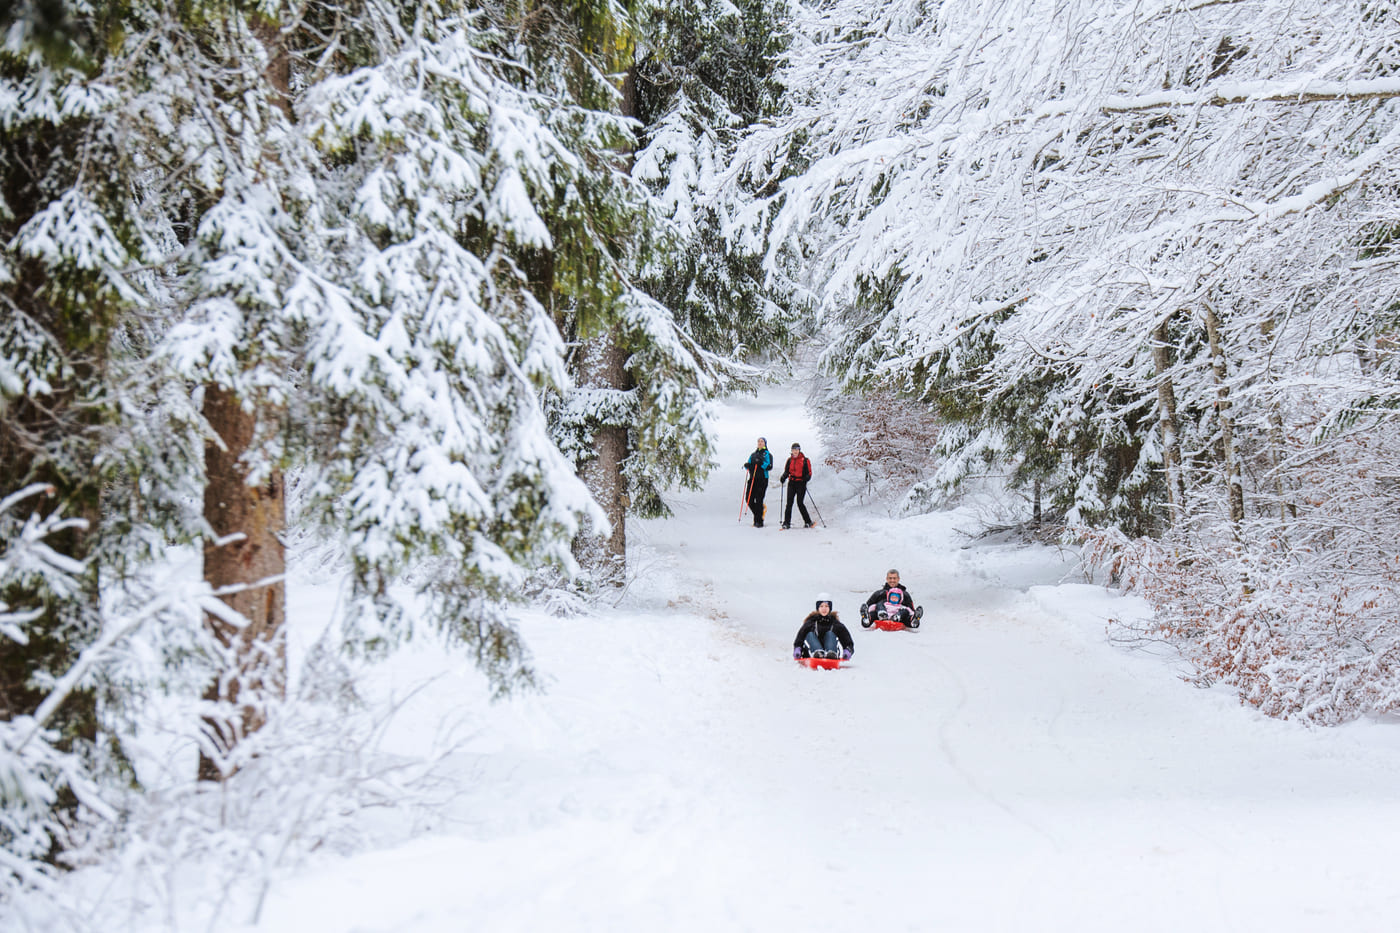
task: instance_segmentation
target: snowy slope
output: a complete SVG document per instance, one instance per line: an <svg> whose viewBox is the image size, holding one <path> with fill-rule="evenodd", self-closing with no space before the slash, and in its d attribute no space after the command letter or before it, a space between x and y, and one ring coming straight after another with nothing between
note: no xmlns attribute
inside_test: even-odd
<svg viewBox="0 0 1400 933"><path fill-rule="evenodd" d="M525 615L519 623L551 685L545 694L487 706L481 681L466 663L427 649L398 658L376 689L400 696L434 676L403 709L394 740L405 754L421 754L448 733L459 743L450 762L462 785L415 841L350 858L329 856L273 886L255 929L263 933L418 931L1038 930L1393 930L1399 913L1400 729L1376 722L1323 731L1263 720L1225 693L1184 686L1170 659L1108 645L1104 619L1143 608L1076 577L1071 555L1044 548L968 545L957 513L896 521L870 511L840 508L840 483L823 467L819 441L794 390L771 390L722 411L719 467L706 491L678 497L675 518L630 527L634 581L619 602L583 619ZM813 530L779 530L776 473L764 530L738 519L744 460L761 433L780 464L795 439L816 465L812 491L828 524ZM840 672L805 671L790 661L792 635L823 589L856 636L854 661ZM894 566L927 612L920 633L863 632L855 608Z"/></svg>

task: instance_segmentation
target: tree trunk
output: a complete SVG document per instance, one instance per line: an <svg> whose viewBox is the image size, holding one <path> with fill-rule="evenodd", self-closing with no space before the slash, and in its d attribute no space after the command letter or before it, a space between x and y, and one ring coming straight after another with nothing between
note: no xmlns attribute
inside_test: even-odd
<svg viewBox="0 0 1400 933"><path fill-rule="evenodd" d="M1285 434L1282 416L1276 398L1271 395L1267 402L1268 408L1267 424L1268 444L1268 456L1275 494L1278 501L1278 511L1281 525L1287 526L1291 519L1296 519L1297 513L1296 504L1289 501L1289 490L1283 474L1283 462L1285 455ZM1275 325L1273 319L1268 319L1261 326L1261 333L1266 342L1272 342ZM1265 376L1273 383L1272 372L1266 371Z"/></svg>
<svg viewBox="0 0 1400 933"><path fill-rule="evenodd" d="M240 627L209 614L205 622L228 654L220 677L206 689L205 699L225 703L237 713L205 720L217 759L201 752L198 777L202 780L221 780L233 771L228 755L242 737L260 728L266 722L265 701L284 697L286 680L283 624L285 620L285 552L279 536L285 528L285 494L282 474L276 468L254 485L249 483L248 465L242 460L252 447L259 419L256 412L245 410L236 393L219 385L206 385L203 415L216 436L205 444L206 484L203 512L215 538L204 547L204 579L213 588L248 586L221 599L245 620ZM268 52L264 76L269 102L291 120L291 61L279 24L256 14L249 22L255 35Z"/></svg>
<svg viewBox="0 0 1400 933"><path fill-rule="evenodd" d="M601 424L595 428L593 435L593 457L582 466L580 475L597 503L602 507L611 526L610 532L604 536L587 521L575 547L576 558L601 582L620 585L624 576L626 548L625 521L629 501L623 468L629 452L628 428L621 424ZM630 388L625 366L626 355L611 332L584 340L578 356L581 388L622 393Z"/></svg>
<svg viewBox="0 0 1400 933"><path fill-rule="evenodd" d="M1173 527L1179 525L1185 514L1185 489L1180 446L1180 428L1173 384L1170 373L1171 362L1169 348L1168 320L1164 320L1154 329L1152 347L1154 366L1157 373L1157 383L1159 418L1162 432L1163 458L1169 497L1170 522Z"/></svg>
<svg viewBox="0 0 1400 933"><path fill-rule="evenodd" d="M610 423L627 407L620 403L601 406L607 423L598 424L593 433L593 457L580 468L580 475L595 500L603 509L611 526L609 534L604 536L587 521L575 545L575 555L596 580L611 585L621 585L625 574L626 558L625 522L629 501L624 466L629 453L628 427L626 423ZM625 367L627 354L620 341L617 325L610 325L600 334L583 340L576 358L578 363L578 382L581 388L621 395L634 387ZM633 117L637 115L637 69L635 65L627 70L622 89L622 115ZM629 164L635 153L624 154Z"/></svg>
<svg viewBox="0 0 1400 933"><path fill-rule="evenodd" d="M1269 457L1275 493L1278 499L1278 508L1281 525L1286 526L1297 517L1297 504L1291 500L1289 487L1284 478L1283 465L1285 445L1285 434L1283 421L1276 402L1270 402L1268 418Z"/></svg>
<svg viewBox="0 0 1400 933"><path fill-rule="evenodd" d="M251 22L253 33L268 52L268 63L262 73L268 85L270 101L290 119L293 115L290 87L291 79L291 58L278 24L255 14Z"/></svg>
<svg viewBox="0 0 1400 933"><path fill-rule="evenodd" d="M203 513L217 539L204 545L204 578L213 588L250 584L249 588L222 597L224 602L247 621L241 628L210 615L205 622L231 656L230 666L206 691L206 699L228 703L238 711L234 718L208 720L212 740L223 758L242 738L265 723L262 697L282 698L285 687L285 661L283 635L285 616L285 551L278 537L285 525L283 476L276 471L255 485L249 485L247 465L241 460L253 442L257 416L244 410L233 392L211 384L205 388L204 416L219 439L205 443L207 480ZM228 767L201 753L199 776L201 780L219 780L228 775Z"/></svg>
<svg viewBox="0 0 1400 933"><path fill-rule="evenodd" d="M1243 470L1236 448L1233 433L1233 419L1228 383L1228 371L1220 329L1220 322L1212 307L1207 304L1203 306L1209 342L1216 392L1217 419L1221 434L1221 453L1225 470L1229 507L1229 517L1237 538L1245 517L1242 476Z"/></svg>

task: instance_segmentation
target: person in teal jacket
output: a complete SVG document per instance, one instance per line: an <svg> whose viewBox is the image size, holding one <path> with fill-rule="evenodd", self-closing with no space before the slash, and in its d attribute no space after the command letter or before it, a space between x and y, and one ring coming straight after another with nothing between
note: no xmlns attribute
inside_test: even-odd
<svg viewBox="0 0 1400 933"><path fill-rule="evenodd" d="M764 502L773 460L764 437L758 437L757 446L744 465L750 476L748 484L749 492L747 503L753 514L753 527L760 528L764 526L765 507Z"/></svg>

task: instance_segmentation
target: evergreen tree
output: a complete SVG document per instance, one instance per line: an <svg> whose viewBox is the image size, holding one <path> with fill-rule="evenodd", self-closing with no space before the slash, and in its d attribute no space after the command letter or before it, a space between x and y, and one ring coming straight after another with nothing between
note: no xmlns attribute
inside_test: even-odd
<svg viewBox="0 0 1400 933"><path fill-rule="evenodd" d="M567 545L583 518L598 514L547 436L540 394L566 386L562 343L529 275L555 261L560 235L590 243L589 189L608 187L606 154L622 130L616 120L566 96L576 90L564 83L541 91L515 54L509 8L457 3L311 5L270 33L258 17L227 26L245 45L221 50L232 59L209 74L237 74L260 92L237 95L190 85L189 98L252 101L256 111L233 109L218 130L229 142L202 150L218 155L191 247L182 258L188 319L172 331L166 349L189 379L225 387L255 419L239 464L245 488L276 487L278 471L295 464L302 479L297 504L301 518L344 540L356 588L345 636L360 647L385 648L412 633L411 619L424 617L464 639L500 691L531 678L524 649L501 611L535 567L574 567ZM578 268L569 277L583 291L616 289ZM410 603L393 584L411 571L418 583ZM286 79L269 80L285 57Z"/></svg>
<svg viewBox="0 0 1400 933"><path fill-rule="evenodd" d="M641 387L643 408L654 408L661 414L636 434L628 477L632 512L647 517L667 515L662 491L674 484L694 488L709 474L711 450L703 413L709 398L751 386L757 374L738 367L736 362L751 354L780 354L802 336L809 323L797 289L786 276L766 276L761 266L760 237L752 235L752 220L745 216L756 197L751 185L723 186L738 141L749 125L777 113L783 90L774 77L784 38L785 1L749 0L741 5L719 2L658 4L651 12L632 68L636 88L637 150L630 174L649 192L658 222L658 244L639 269L641 286L665 309L680 334L694 343L697 358L711 355L719 381L696 378L698 389L659 382L657 373L685 372L685 357L677 352L638 352L636 368L652 373Z"/></svg>
<svg viewBox="0 0 1400 933"><path fill-rule="evenodd" d="M686 241L678 240L661 206L634 177L645 107L653 104L640 79L644 60L667 19L657 5L536 3L510 13L518 45L509 52L530 66L519 74L524 87L571 100L613 118L598 123L610 136L585 140L592 173L558 189L547 216L551 247L524 261L541 300L546 301L567 344L574 386L554 401L555 438L602 507L606 523L590 522L576 543L576 551L597 581L619 581L625 564L625 516L666 514L662 491L675 483L695 485L710 467L710 445L707 417L709 402L733 385L743 370L703 342L726 329L724 325L698 327L663 300L649 276L660 275ZM724 320L737 320L733 309L726 309Z"/></svg>
<svg viewBox="0 0 1400 933"><path fill-rule="evenodd" d="M334 300L317 299L298 311L300 326L309 329L305 393L335 415L317 425L317 466L307 484L304 514L327 529L347 529L358 594L357 639L385 645L406 632L409 618L388 585L412 571L437 623L462 638L501 691L530 677L523 646L501 613L533 570L550 565L574 571L569 542L596 509L549 437L541 396L567 385L563 345L551 316L550 293L531 278L555 265L582 291L612 287L555 258L574 237L589 234L587 206L619 127L614 119L569 96L553 96L530 81L509 28L510 5L366 3L349 8L327 5L320 10L339 55L335 71L303 95L303 131L324 155L318 225L339 231L344 242L322 260L326 280L338 283ZM306 49L306 61L325 62L318 48Z"/></svg>
<svg viewBox="0 0 1400 933"><path fill-rule="evenodd" d="M790 275L767 277L762 267L761 237L751 235L753 222L746 214L759 194L753 179L745 177L725 185L737 145L750 126L779 114L783 100L776 72L785 44L786 0L748 0L740 5L712 2L665 5L656 12L651 28L653 40L637 64L638 117L643 125L633 176L645 183L659 203L672 244L646 271L647 289L674 312L680 325L709 351L740 357L759 351L782 352L804 333L806 322L800 291Z"/></svg>
<svg viewBox="0 0 1400 933"><path fill-rule="evenodd" d="M0 60L0 243L0 301L0 468L8 487L0 491L0 605L0 769L0 845L18 861L2 860L6 874L33 856L53 859L62 843L62 827L79 808L76 791L107 766L99 737L96 681L89 679L54 690L101 634L100 580L133 558L141 539L113 533L123 522L104 523L104 511L121 498L122 468L131 464L118 446L137 375L123 357L124 345L142 341L128 317L136 296L127 268L140 253L122 167L128 164L109 118L117 98L99 78L123 25L112 8L21 3L8 6L0 20L7 41Z"/></svg>
<svg viewBox="0 0 1400 933"><path fill-rule="evenodd" d="M5 464L14 475L52 488L63 510L42 527L77 559L60 573L4 575L6 658L18 659L4 687L12 718L53 697L39 687L81 667L87 685L114 661L103 625L124 638L147 612L99 614L97 580L113 584L104 612L154 599L146 571L171 543L205 541L209 587L155 616L170 622L151 635L162 670L131 670L100 710L70 684L62 695L85 728L154 688L184 692L207 777L227 777L258 748L247 743L281 693L283 474L299 478L292 502L301 525L344 542L355 594L343 634L354 647L382 649L411 634L415 618L460 636L501 692L531 679L527 654L501 608L541 566L577 570L568 544L601 514L550 436L542 398L568 398L570 381L561 332L616 327L666 380L678 365L690 387L679 403L687 437L701 437L697 399L718 389L717 362L697 350L630 278L648 241L648 202L618 159L635 137L615 109L615 88L566 48L521 45L517 5L366 3L348 6L121 5L87 61L57 26L42 31L10 62L14 135L5 166L12 249L6 255L8 302L23 312L4 318Z"/></svg>

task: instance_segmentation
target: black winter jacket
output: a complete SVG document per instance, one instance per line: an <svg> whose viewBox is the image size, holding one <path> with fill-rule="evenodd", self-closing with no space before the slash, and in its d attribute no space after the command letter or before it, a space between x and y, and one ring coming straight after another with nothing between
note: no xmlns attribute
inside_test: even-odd
<svg viewBox="0 0 1400 933"><path fill-rule="evenodd" d="M772 452L765 448L756 448L744 465L744 469L751 472L757 467L766 483L768 479L773 462Z"/></svg>
<svg viewBox="0 0 1400 933"><path fill-rule="evenodd" d="M808 634L815 631L820 639L828 631L834 630L839 642L846 651L854 653L854 643L850 632L844 624L840 621L837 613L833 611L824 617L814 610L808 614L798 632L793 644L794 648L802 646Z"/></svg>
<svg viewBox="0 0 1400 933"><path fill-rule="evenodd" d="M872 609L880 608L887 599L889 591L893 589L898 589L902 591L901 604L912 612L915 608L914 600L909 590L901 584L892 587L886 585L872 594L865 604Z"/></svg>

